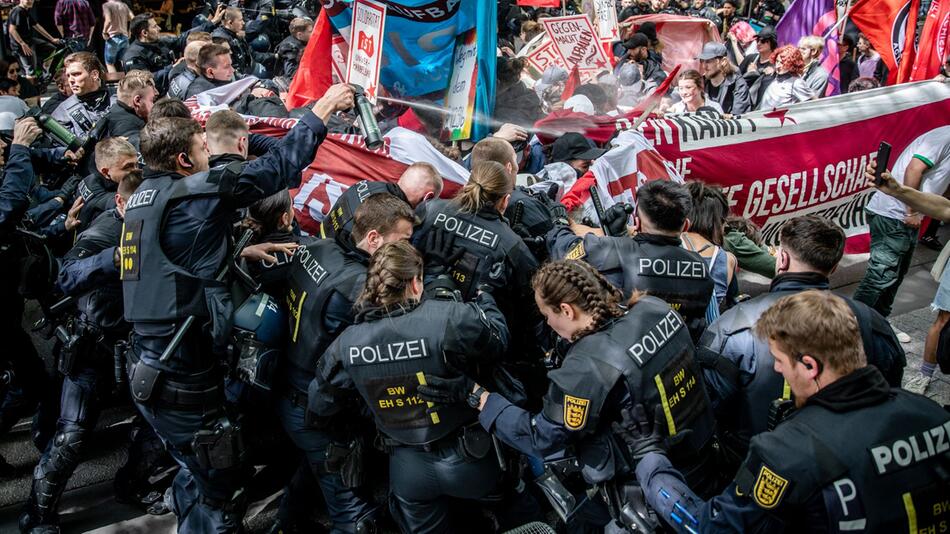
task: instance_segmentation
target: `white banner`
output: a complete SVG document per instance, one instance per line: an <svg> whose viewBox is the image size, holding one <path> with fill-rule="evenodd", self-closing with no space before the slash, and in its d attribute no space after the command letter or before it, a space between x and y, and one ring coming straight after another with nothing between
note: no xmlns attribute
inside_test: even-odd
<svg viewBox="0 0 950 534"><path fill-rule="evenodd" d="M369 0L356 0L353 4L353 13L346 73L347 83L352 83L361 86L370 102L375 103L379 87L379 82L386 11L386 6Z"/></svg>
<svg viewBox="0 0 950 534"><path fill-rule="evenodd" d="M581 75L594 73L601 70L609 68L610 64L601 46L600 41L589 18L585 15L545 18L541 19L547 33L551 37L555 49L569 71L576 65Z"/></svg>

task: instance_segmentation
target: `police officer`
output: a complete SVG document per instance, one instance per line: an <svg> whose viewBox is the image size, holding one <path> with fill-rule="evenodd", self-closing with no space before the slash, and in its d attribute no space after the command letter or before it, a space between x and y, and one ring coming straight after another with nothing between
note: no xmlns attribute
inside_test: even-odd
<svg viewBox="0 0 950 534"><path fill-rule="evenodd" d="M550 327L572 344L560 368L549 372L551 382L541 413L533 414L514 405L499 393L489 393L477 384L464 384L435 377L427 377L430 387L449 390L457 397L471 393L478 398L481 425L505 443L530 456L546 459L566 450L578 460L587 486L609 483L621 486L632 476L632 466L611 436L610 423L621 420L621 409L639 403L661 408L672 423L675 433L684 433L673 452L674 462L683 468L692 482L711 491L717 490L712 448L714 421L699 366L693 359L693 345L683 319L663 301L637 293L629 302L627 311L621 307L621 293L590 265L576 260L562 260L544 264L534 277L535 300ZM599 528L607 524L612 514L603 508L603 500L591 500L587 506L573 512L580 521ZM423 394L428 401L436 398Z"/></svg>
<svg viewBox="0 0 950 534"><path fill-rule="evenodd" d="M639 232L632 238L607 236L601 237L590 234L581 237L576 235L565 225L558 225L548 236L548 245L551 258L582 259L597 268L612 284L621 289L626 297L637 291L645 291L668 302L684 319L694 340L698 339L706 325L706 311L710 304L714 287L706 261L699 254L681 248L680 234L689 226L687 215L691 209L691 198L684 185L670 181L655 180L640 186L637 191L636 224Z"/></svg>
<svg viewBox="0 0 950 534"><path fill-rule="evenodd" d="M229 339L232 304L226 278L221 272L233 256L229 246L234 210L297 183L301 171L312 162L317 148L326 135L325 123L333 112L353 107L352 89L338 84L329 90L275 148L253 162L208 169L208 154L199 125L191 119L165 118L150 121L142 131L141 152L151 172L128 202L121 244L123 291L126 319L133 324L132 349L129 354L129 384L136 406L163 441L181 467L173 485L173 508L179 519L179 532L233 532L240 529L243 505L241 488L246 473L241 461L240 430L224 412L220 361Z"/></svg>
<svg viewBox="0 0 950 534"><path fill-rule="evenodd" d="M443 188L443 180L437 169L431 164L424 162L416 162L409 166L403 173L395 184L389 182L365 180L357 183L346 189L334 204L321 225L321 237L333 238L340 232L348 233L352 231L353 215L360 204L373 194L387 192L402 200L415 210L424 202L440 196Z"/></svg>
<svg viewBox="0 0 950 534"><path fill-rule="evenodd" d="M120 137L108 137L96 143L94 159L96 169L82 180L77 186L77 193L82 199L82 206L79 213L79 232L85 230L93 220L102 213L115 207L115 195L119 183L130 173L135 171L139 168L137 151L129 142Z"/></svg>
<svg viewBox="0 0 950 534"><path fill-rule="evenodd" d="M313 380L322 354L334 339L353 322L353 305L363 286L368 260L384 243L408 239L411 234L415 217L408 205L392 195L381 193L368 198L356 209L352 235L319 240L296 251L288 279L287 302L290 309L290 328L286 362L278 377L278 390L284 393L278 401L278 414L289 436L306 456L305 469L309 469L318 480L335 532L371 532L378 512L359 490L359 480L343 479L340 465L345 459L353 434L346 424L352 419L339 420L333 427L314 428L308 423L307 394ZM311 509L310 503L291 486L285 494L279 514L285 531L304 530L303 525Z"/></svg>
<svg viewBox="0 0 950 534"><path fill-rule="evenodd" d="M108 137L124 137L136 147L139 143L139 135L141 130L148 118L158 93L152 75L148 71L140 70L127 71L123 79L118 82L116 102L100 120L93 135L96 140Z"/></svg>
<svg viewBox="0 0 950 534"><path fill-rule="evenodd" d="M23 533L42 526L45 532L56 531L58 502L69 479L78 464L97 422L102 398L109 394L115 373L114 347L127 336L130 326L124 321L121 300L121 283L118 277L118 247L126 201L142 180L140 171L133 171L124 176L114 196L115 208L101 213L87 230L80 234L74 246L64 257L58 275L58 284L64 295L76 297L77 312L75 319L62 328L66 339L61 339L56 370L64 375L56 434L47 447L34 471L31 493L21 513L19 527Z"/></svg>
<svg viewBox="0 0 950 534"><path fill-rule="evenodd" d="M700 340L700 345L709 350L701 351L711 398L719 420L720 444L731 459L731 471L735 469L745 456L751 437L767 430L769 421L782 406L781 400L790 397L781 375L773 370L771 355L766 341L755 336L754 325L764 311L782 297L811 289L830 290L829 276L836 268L844 252L845 236L843 230L834 223L816 216L801 216L788 221L781 229L776 275L771 284L769 293L739 304L711 324ZM862 303L844 298L858 319L862 341L869 364L877 367L892 387L899 387L906 362L905 354L890 325L880 314Z"/></svg>
<svg viewBox="0 0 950 534"><path fill-rule="evenodd" d="M546 258L547 253L543 238L553 227L551 220L549 198L542 192L537 192L525 187L517 186L513 189L504 215L515 232L523 239L539 262ZM514 184L519 169L516 151L507 140L497 137L486 137L478 142L473 148L470 157L471 165L484 161L494 161L504 166Z"/></svg>
<svg viewBox="0 0 950 534"><path fill-rule="evenodd" d="M251 49L246 40L244 27L245 23L241 10L235 7L227 7L224 13L221 25L212 32L212 37L221 37L227 40L230 46L234 69L240 77L252 74L255 63L267 63L273 60L275 54L256 52Z"/></svg>
<svg viewBox="0 0 950 534"><path fill-rule="evenodd" d="M254 232L252 243L242 251L242 257L246 262L248 272L261 286L261 291L277 297L284 297L285 282L293 259L294 252L301 238L293 233L294 212L291 197L288 191L280 191L251 205L242 225Z"/></svg>
<svg viewBox="0 0 950 534"><path fill-rule="evenodd" d="M5 159L6 143L0 140L0 164L4 164L2 180L0 187L0 297L4 303L0 310L0 339L4 340L4 353L0 361L0 435L6 434L20 419L33 413L47 381L45 369L28 334L22 328L24 301L18 290L19 272L19 261L24 253L18 245L14 232L30 203L29 193L36 180L30 154L30 146L43 132L32 118L18 120L13 129L13 139ZM0 457L0 478L15 475L15 469Z"/></svg>
<svg viewBox="0 0 950 534"><path fill-rule="evenodd" d="M124 53L122 59L123 70L127 72L134 70L142 70L152 73L159 93L164 93L169 83L169 73L175 61L173 52L162 45L160 41L160 28L150 13L136 15L132 20L129 27L132 41Z"/></svg>
<svg viewBox="0 0 950 534"><path fill-rule="evenodd" d="M356 324L344 331L324 353L310 398L315 414L324 419L339 411L348 392L357 391L371 412L390 457L390 510L404 534L466 531L460 517L450 518L447 498L482 499L497 491L500 470L489 435L477 424L475 407L456 403L430 407L416 394L424 389L428 376L450 377L498 361L506 347L508 332L505 320L488 292L480 292L473 303L461 303L452 289L455 285L447 277L434 281L442 287L429 288L432 297L423 299L423 258L407 241L386 244L373 256L358 304L360 311Z"/></svg>
<svg viewBox="0 0 950 534"><path fill-rule="evenodd" d="M288 80L293 78L299 66L301 57L312 33L314 25L312 20L304 18L294 18L290 23L289 28L290 34L276 46L278 61L275 71L275 75L287 78Z"/></svg>
<svg viewBox="0 0 950 534"><path fill-rule="evenodd" d="M937 532L947 524L946 500L950 497L950 414L926 398L889 386L876 367L867 366L860 337L860 328L850 307L843 299L827 291L811 290L780 298L760 318L755 327L757 337L768 340L775 366L789 385L797 409L772 431L752 437L748 454L732 483L719 495L705 502L693 493L663 452L662 416L651 434L648 421L629 422L623 436L640 458L636 471L648 502L677 532L847 532L890 533L910 530Z"/></svg>
<svg viewBox="0 0 950 534"><path fill-rule="evenodd" d="M56 107L51 116L77 136L86 136L93 130L100 118L104 116L115 102L115 96L103 84L101 77L106 70L96 56L89 52L75 52L64 59L66 82L73 94Z"/></svg>
<svg viewBox="0 0 950 534"><path fill-rule="evenodd" d="M468 182L452 200L434 200L427 204L425 219L413 239L425 255L428 232L438 229L456 235L455 245L463 251L461 257L451 265L451 274L458 284L464 299L468 300L474 297L480 284L503 289L499 298L507 299L530 294L530 277L537 269L537 263L519 236L513 232L502 216L507 207L514 184L506 168L493 160L474 164Z"/></svg>

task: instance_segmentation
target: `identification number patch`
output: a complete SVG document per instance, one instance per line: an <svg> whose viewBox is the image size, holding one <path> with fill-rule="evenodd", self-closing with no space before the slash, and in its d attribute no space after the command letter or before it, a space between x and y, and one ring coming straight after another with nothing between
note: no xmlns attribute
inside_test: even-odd
<svg viewBox="0 0 950 534"><path fill-rule="evenodd" d="M563 402L563 420L566 428L573 430L580 430L586 425L590 404L590 400L565 394Z"/></svg>
<svg viewBox="0 0 950 534"><path fill-rule="evenodd" d="M418 428L433 424L427 413L427 403L419 397L417 393L419 382L416 373L365 380L365 386L370 407L385 427L395 429Z"/></svg>
<svg viewBox="0 0 950 534"><path fill-rule="evenodd" d="M122 232L120 242L120 278L123 280L139 280L140 274L140 243L143 224L143 220L128 222L123 224Z"/></svg>

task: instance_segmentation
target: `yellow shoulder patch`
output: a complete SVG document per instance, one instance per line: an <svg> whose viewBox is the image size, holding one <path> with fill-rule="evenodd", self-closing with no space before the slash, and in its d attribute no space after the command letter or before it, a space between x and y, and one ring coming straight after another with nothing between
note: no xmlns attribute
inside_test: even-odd
<svg viewBox="0 0 950 534"><path fill-rule="evenodd" d="M578 260L582 259L586 256L586 252L584 246L584 241L580 240L575 246L571 248L565 256L565 259L570 260Z"/></svg>
<svg viewBox="0 0 950 534"><path fill-rule="evenodd" d="M780 502L788 485L788 480L780 476L766 466L762 465L753 489L753 499L759 506L765 509L771 509L777 506Z"/></svg>
<svg viewBox="0 0 950 534"><path fill-rule="evenodd" d="M572 396L565 394L563 404L563 418L565 427L571 430L580 430L585 426L588 416L588 412L590 400Z"/></svg>

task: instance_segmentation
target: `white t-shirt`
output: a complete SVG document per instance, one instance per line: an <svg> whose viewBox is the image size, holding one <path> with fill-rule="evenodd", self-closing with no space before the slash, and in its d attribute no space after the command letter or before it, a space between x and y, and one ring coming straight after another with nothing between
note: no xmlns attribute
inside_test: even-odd
<svg viewBox="0 0 950 534"><path fill-rule="evenodd" d="M917 159L924 163L929 169L923 173L920 190L924 192L943 195L950 183L950 126L943 126L927 132L912 141L892 165L891 172L897 182L903 184L905 172L912 159ZM881 192L876 192L872 197L867 206L867 210L878 215L903 221L906 216L906 208L904 204L896 199Z"/></svg>
<svg viewBox="0 0 950 534"><path fill-rule="evenodd" d="M700 107L708 107L723 115L724 111L719 103L704 96L704 104ZM680 100L671 106L667 113L687 113L686 105L684 101Z"/></svg>

